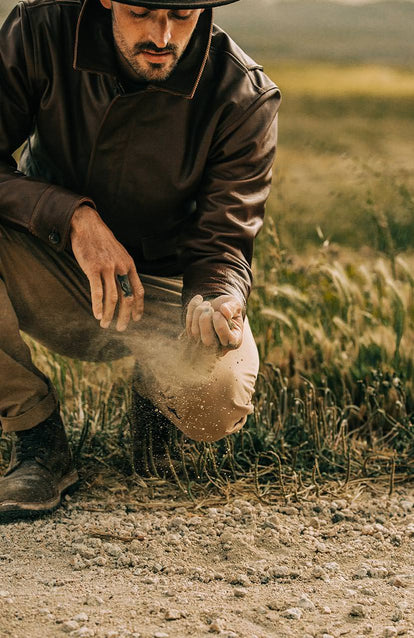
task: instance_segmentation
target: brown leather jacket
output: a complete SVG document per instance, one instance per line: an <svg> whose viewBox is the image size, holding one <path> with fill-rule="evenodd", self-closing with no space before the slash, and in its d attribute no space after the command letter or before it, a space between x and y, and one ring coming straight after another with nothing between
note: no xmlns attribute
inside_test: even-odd
<svg viewBox="0 0 414 638"><path fill-rule="evenodd" d="M212 25L212 10L202 13L187 51L168 80L158 85L133 86L122 84L114 55L110 14L95 0L25 0L17 5L3 26L0 37L0 221L20 226L59 250L70 249L68 239L71 216L82 201L91 203L136 261L138 272L165 276L184 274L184 302L192 295L236 294L246 301L250 289L253 240L261 226L265 201L268 195L276 141L276 115L280 100L279 90L262 71L223 31ZM25 142L18 170L11 154Z"/></svg>

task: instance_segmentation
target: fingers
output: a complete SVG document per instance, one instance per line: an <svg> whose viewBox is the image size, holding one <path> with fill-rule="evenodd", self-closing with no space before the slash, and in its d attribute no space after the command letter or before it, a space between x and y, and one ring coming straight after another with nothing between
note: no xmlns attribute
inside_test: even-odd
<svg viewBox="0 0 414 638"><path fill-rule="evenodd" d="M108 273L104 275L103 288L103 310L102 317L100 324L102 328L108 328L110 325L113 318L116 306L118 302L119 295L117 286L113 274Z"/></svg>
<svg viewBox="0 0 414 638"><path fill-rule="evenodd" d="M144 307L144 289L140 279L134 267L129 273L129 278L131 285L133 293L132 315L133 321L139 321L143 315Z"/></svg>
<svg viewBox="0 0 414 638"><path fill-rule="evenodd" d="M214 312L211 305L207 300L197 306L194 311L191 329L191 334L194 339L201 342L206 346L212 346L217 344L217 338L213 326L212 317Z"/></svg>
<svg viewBox="0 0 414 638"><path fill-rule="evenodd" d="M213 324L216 335L217 334L220 344L224 347L235 347L239 341L240 333L237 328L236 324L230 323L232 319L227 319L222 313L221 311L215 311L213 315Z"/></svg>
<svg viewBox="0 0 414 638"><path fill-rule="evenodd" d="M138 276L135 270L131 270L128 274L129 281L131 285L132 294L126 296L118 284L118 293L119 307L116 328L119 331L123 331L127 329L130 320L138 321L142 318L144 303L144 289Z"/></svg>
<svg viewBox="0 0 414 638"><path fill-rule="evenodd" d="M144 289L137 273L135 269L131 269L128 274L128 278L131 285L132 294L126 296L119 283L116 279L116 275L112 272L108 272L100 274L89 274L89 279L91 292L92 308L95 318L100 322L100 326L105 329L109 327L114 317L118 305L118 314L116 328L119 331L124 331L128 327L130 320L139 321L142 316L144 308Z"/></svg>
<svg viewBox="0 0 414 638"><path fill-rule="evenodd" d="M233 299L228 300L222 303L220 299L216 299L211 301L204 301L201 295L196 295L190 302L187 309L186 322L186 332L188 337L209 347L220 345L223 348L233 349L239 347L242 341L243 325L243 321L240 301Z"/></svg>
<svg viewBox="0 0 414 638"><path fill-rule="evenodd" d="M194 311L197 306L203 302L203 298L201 295L197 295L192 298L187 307L186 320L186 332L188 337L192 337L192 330L191 332L192 327Z"/></svg>
<svg viewBox="0 0 414 638"><path fill-rule="evenodd" d="M91 293L92 309L94 317L99 321L102 319L103 305L103 289L102 282L100 274L93 274L89 276L89 280Z"/></svg>

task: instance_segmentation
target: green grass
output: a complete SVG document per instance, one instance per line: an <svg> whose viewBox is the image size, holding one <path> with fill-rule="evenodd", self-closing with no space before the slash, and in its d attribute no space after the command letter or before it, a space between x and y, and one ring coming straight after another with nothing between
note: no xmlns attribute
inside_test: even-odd
<svg viewBox="0 0 414 638"><path fill-rule="evenodd" d="M414 477L414 257L413 246L414 228L413 137L414 75L392 68L289 64L266 65L267 72L283 87L284 99L280 114L280 144L265 228L257 242L254 267L256 285L250 301L249 314L263 363L257 386L255 414L241 432L215 445L197 444L180 439L184 468L171 479L189 499L218 491L227 496L233 491L253 491L261 501L315 494L334 481L339 488L367 481L387 481L392 492L395 482ZM59 393L69 434L89 485L109 471L117 471L130 490L137 483L150 491L164 482L160 476L142 481L132 475L127 412L132 361L126 360L107 366L71 362L46 352L31 342L36 362L51 377ZM7 461L9 441L4 438L0 444L3 465Z"/></svg>

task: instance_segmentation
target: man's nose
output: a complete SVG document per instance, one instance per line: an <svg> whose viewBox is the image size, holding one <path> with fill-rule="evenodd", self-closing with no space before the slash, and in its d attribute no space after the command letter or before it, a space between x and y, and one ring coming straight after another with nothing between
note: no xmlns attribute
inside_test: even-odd
<svg viewBox="0 0 414 638"><path fill-rule="evenodd" d="M150 40L159 48L165 48L169 42L171 38L171 33L170 22L168 17L154 17L154 19L150 22L149 35Z"/></svg>

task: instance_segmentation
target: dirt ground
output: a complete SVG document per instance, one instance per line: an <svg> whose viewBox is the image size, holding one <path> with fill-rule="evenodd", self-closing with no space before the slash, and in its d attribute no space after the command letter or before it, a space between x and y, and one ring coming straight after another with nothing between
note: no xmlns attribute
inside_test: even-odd
<svg viewBox="0 0 414 638"><path fill-rule="evenodd" d="M141 495L103 489L92 491L85 488L66 500L63 507L46 518L3 525L0 530L0 637L37 638L71 636L107 638L129 637L138 638L205 638L216 635L233 638L388 637L395 636L414 637L414 486L398 487L390 498L385 487L376 486L375 490L366 487L294 503L262 504L253 495L224 503L179 501L179 497L147 499L144 487Z"/></svg>

